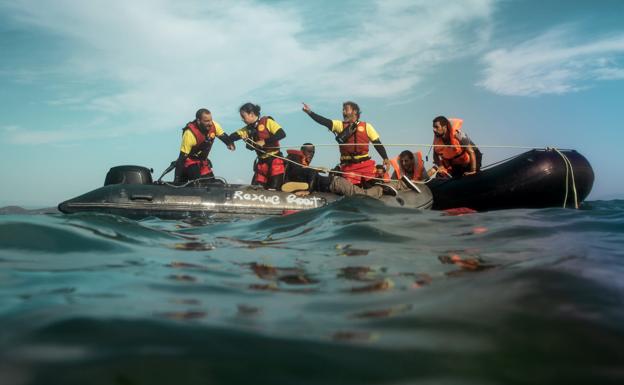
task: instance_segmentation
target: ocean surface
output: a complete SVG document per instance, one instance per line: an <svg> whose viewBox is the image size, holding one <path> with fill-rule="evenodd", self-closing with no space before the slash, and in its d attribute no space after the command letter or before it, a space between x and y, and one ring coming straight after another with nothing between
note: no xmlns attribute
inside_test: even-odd
<svg viewBox="0 0 624 385"><path fill-rule="evenodd" d="M581 209L510 210L455 216L440 212L388 208L370 199L350 198L316 210L280 217L213 222L204 220L164 221L153 218L137 221L104 214L0 214L0 384L510 384L623 384L624 376L624 200L586 202Z"/></svg>

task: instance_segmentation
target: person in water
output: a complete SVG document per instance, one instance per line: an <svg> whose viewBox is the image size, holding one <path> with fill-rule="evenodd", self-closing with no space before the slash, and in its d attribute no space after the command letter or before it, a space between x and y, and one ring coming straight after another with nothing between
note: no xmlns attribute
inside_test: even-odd
<svg viewBox="0 0 624 385"><path fill-rule="evenodd" d="M196 112L196 119L190 122L183 128L182 141L179 156L175 165L175 172L174 183L179 184L200 178L213 178L212 164L208 158L211 149L214 142L215 137L219 138L227 147L230 150L234 150L235 146L228 136L217 122L213 120L211 112L208 109L202 108Z"/></svg>
<svg viewBox="0 0 624 385"><path fill-rule="evenodd" d="M329 192L329 177L319 175L319 171L306 167L310 165L315 153L315 146L311 143L304 143L299 150L287 150L287 159L293 162L286 162L285 169L285 182L282 187L282 191L290 192L297 191L305 191L309 192L316 191ZM303 193L297 195L308 195Z"/></svg>
<svg viewBox="0 0 624 385"><path fill-rule="evenodd" d="M375 161L370 158L369 151L369 143L373 143L373 145L383 160L384 166L389 170L390 162L385 149L375 128L369 123L360 120L361 110L356 103L349 101L343 103L343 120L330 120L313 112L308 104L303 103L302 110L316 122L328 128L335 136L336 140L340 145L340 171L344 172L343 177L353 184L359 187L366 187L368 181L375 177Z"/></svg>
<svg viewBox="0 0 624 385"><path fill-rule="evenodd" d="M255 185L260 185L267 189L276 190L280 189L284 181L284 175L285 169L283 160L278 157L282 157L278 141L287 136L283 129L271 116L260 116L261 107L252 103L244 103L239 110L242 121L247 125L229 136L232 142L242 139L247 143L247 148L257 152L257 158L254 164L254 175L251 183Z"/></svg>
<svg viewBox="0 0 624 385"><path fill-rule="evenodd" d="M437 168L438 175L449 177L457 177L473 175L480 170L482 154L474 143L461 129L463 123L463 119L448 119L443 116L438 116L433 120L434 146L433 162Z"/></svg>

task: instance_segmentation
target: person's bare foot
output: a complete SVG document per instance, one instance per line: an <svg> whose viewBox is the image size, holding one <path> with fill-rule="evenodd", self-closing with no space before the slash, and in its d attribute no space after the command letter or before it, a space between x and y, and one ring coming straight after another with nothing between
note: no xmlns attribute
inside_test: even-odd
<svg viewBox="0 0 624 385"><path fill-rule="evenodd" d="M297 191L293 193L298 197L304 197L310 194L310 192L305 190L301 190L303 191Z"/></svg>

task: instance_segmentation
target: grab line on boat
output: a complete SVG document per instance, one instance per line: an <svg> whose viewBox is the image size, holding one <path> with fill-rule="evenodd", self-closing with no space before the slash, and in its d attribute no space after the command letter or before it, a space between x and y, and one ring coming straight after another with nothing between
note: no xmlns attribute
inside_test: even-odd
<svg viewBox="0 0 624 385"><path fill-rule="evenodd" d="M579 208L578 200L577 191L575 183L574 172L571 162L566 155L556 148L553 147L552 149L559 154L562 158L566 167L566 173L565 186L566 184L563 206L565 209L567 202L568 198L569 182L569 175L571 175L572 185L572 189L574 196L574 201L575 209Z"/></svg>

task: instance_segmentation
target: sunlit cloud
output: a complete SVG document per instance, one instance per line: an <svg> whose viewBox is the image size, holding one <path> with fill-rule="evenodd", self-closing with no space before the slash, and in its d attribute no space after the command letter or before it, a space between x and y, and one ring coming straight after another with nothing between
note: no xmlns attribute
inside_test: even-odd
<svg viewBox="0 0 624 385"><path fill-rule="evenodd" d="M60 66L66 77L85 79L88 89L78 95L61 95L48 101L48 105L60 108L80 108L111 116L122 116L128 121L127 129L137 133L146 127L151 131L168 129L201 105L208 107L220 116L234 116L240 103L252 100L275 107L295 110L301 100L315 101L335 97L354 99L367 97L388 99L389 103L409 94L437 65L470 55L482 48L489 35L489 19L493 9L493 0L460 0L441 3L426 1L374 1L360 4L365 11L353 12L344 5L346 31L323 31L323 23L308 23L307 17L326 17L320 4L316 7L288 2L166 1L162 0L112 1L95 0L87 2L60 0L51 2L20 1L2 6L22 25L69 42L64 61ZM71 128L69 135L40 136L51 141L77 137ZM30 79L35 75L29 70L22 70ZM97 131L110 135L109 127L103 128ZM142 125L132 124L140 119Z"/></svg>
<svg viewBox="0 0 624 385"><path fill-rule="evenodd" d="M509 48L495 50L486 54L483 61L486 67L479 85L495 93L505 95L530 96L546 94L563 94L580 90L591 86L592 81L624 79L624 34L604 37L586 42L572 41L581 35L570 26L553 29L538 37Z"/></svg>

